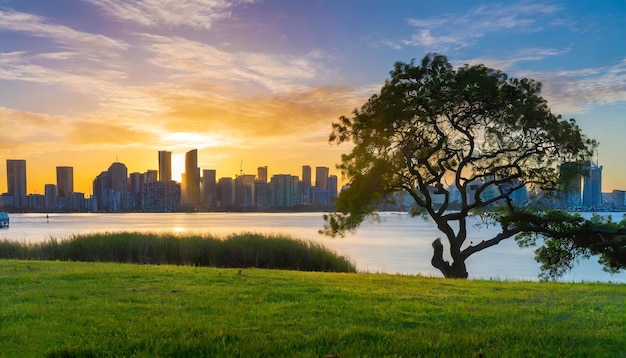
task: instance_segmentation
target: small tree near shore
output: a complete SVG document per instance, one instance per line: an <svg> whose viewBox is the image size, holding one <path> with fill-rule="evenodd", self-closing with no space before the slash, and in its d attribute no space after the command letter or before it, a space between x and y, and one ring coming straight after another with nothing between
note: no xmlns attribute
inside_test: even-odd
<svg viewBox="0 0 626 358"><path fill-rule="evenodd" d="M448 241L450 262L444 258L444 246L439 237L433 241L434 254L431 263L447 278L468 278L465 262L471 255L521 233L534 230L525 220L534 220L528 210L517 207L512 198L514 193L524 187L537 187L543 190L556 190L559 186L559 163L578 160L590 155L597 143L585 137L574 120L564 120L551 112L545 99L540 96L541 83L525 78L517 79L483 65L467 65L455 69L443 55L429 54L419 64L398 62L378 94L373 95L360 109L355 109L351 117L342 116L333 125L330 142L337 144L351 141L354 145L350 153L342 155L342 163L338 166L349 183L337 198L336 212L326 215L325 233L334 236L356 228L367 217L375 214L376 207L393 193L404 191L430 216ZM467 241L468 217L479 212L490 212L497 204L500 208L487 216L502 229L491 239L478 242ZM450 183L460 195L460 202L453 207ZM443 198L441 205L434 203L435 194Z"/></svg>

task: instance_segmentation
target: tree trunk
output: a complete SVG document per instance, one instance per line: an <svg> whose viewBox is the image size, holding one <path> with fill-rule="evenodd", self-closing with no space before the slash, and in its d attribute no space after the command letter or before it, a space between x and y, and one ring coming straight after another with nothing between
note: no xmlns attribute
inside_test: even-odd
<svg viewBox="0 0 626 358"><path fill-rule="evenodd" d="M441 271L445 278L457 278L468 279L468 274L466 268L465 262L461 259L457 259L451 264L443 259L443 245L440 238L437 238L432 244L434 251L431 263L433 266Z"/></svg>

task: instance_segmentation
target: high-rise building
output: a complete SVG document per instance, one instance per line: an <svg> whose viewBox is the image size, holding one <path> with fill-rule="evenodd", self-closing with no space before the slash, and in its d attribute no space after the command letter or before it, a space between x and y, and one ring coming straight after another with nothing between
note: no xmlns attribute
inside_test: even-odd
<svg viewBox="0 0 626 358"><path fill-rule="evenodd" d="M197 149L194 149L186 153L185 160L185 176L183 196L187 202L183 203L187 206L196 207L200 207L200 168L198 168L198 158Z"/></svg>
<svg viewBox="0 0 626 358"><path fill-rule="evenodd" d="M144 177L143 179L144 183L151 183L157 181L157 177L158 171L156 170L148 170L144 173Z"/></svg>
<svg viewBox="0 0 626 358"><path fill-rule="evenodd" d="M562 193L562 206L566 208L579 208L582 204L582 169L583 162L563 162L559 168L561 178L564 179L561 189Z"/></svg>
<svg viewBox="0 0 626 358"><path fill-rule="evenodd" d="M308 165L304 165L306 166L302 166L302 186L303 191L306 195L310 190L312 181L311 180L311 167Z"/></svg>
<svg viewBox="0 0 626 358"><path fill-rule="evenodd" d="M254 175L243 174L236 177L235 182L235 205L245 207L254 205L254 199L255 195L254 191L255 177Z"/></svg>
<svg viewBox="0 0 626 358"><path fill-rule="evenodd" d="M171 152L167 151L158 151L158 158L159 166L158 173L159 181L172 181L172 171L171 156Z"/></svg>
<svg viewBox="0 0 626 358"><path fill-rule="evenodd" d="M256 180L263 183L267 183L268 167L266 166L262 167L258 167L257 172L257 178Z"/></svg>
<svg viewBox="0 0 626 358"><path fill-rule="evenodd" d="M316 172L315 185L316 189L320 189L324 190L328 189L328 184L329 168L327 167L316 167Z"/></svg>
<svg viewBox="0 0 626 358"><path fill-rule="evenodd" d="M208 169L203 170L202 185L203 203L205 207L210 208L215 208L217 203L217 191L216 174L216 170Z"/></svg>
<svg viewBox="0 0 626 358"><path fill-rule="evenodd" d="M141 208L146 211L165 212L180 211L181 195L181 189L180 184L173 181L166 182L156 181L152 181L143 183L143 188L141 196Z"/></svg>
<svg viewBox="0 0 626 358"><path fill-rule="evenodd" d="M332 199L337 197L338 195L338 177L335 175L330 175L328 179L328 183L329 197L332 201Z"/></svg>
<svg viewBox="0 0 626 358"><path fill-rule="evenodd" d="M73 167L67 166L56 166L57 188L57 198L70 198L71 193L74 191L73 182Z"/></svg>
<svg viewBox="0 0 626 358"><path fill-rule="evenodd" d="M57 204L57 188L55 184L45 184L44 189L44 207L48 209L52 209L56 208Z"/></svg>
<svg viewBox="0 0 626 358"><path fill-rule="evenodd" d="M110 165L108 172L111 178L111 188L114 192L123 193L127 192L128 180L127 167L123 163L115 162Z"/></svg>
<svg viewBox="0 0 626 358"><path fill-rule="evenodd" d="M272 175L269 189L270 193L270 206L283 208L292 207L298 204L297 199L297 186L299 179L298 177L287 174Z"/></svg>
<svg viewBox="0 0 626 358"><path fill-rule="evenodd" d="M27 198L26 164L26 160L10 159L6 160L7 170L7 192L13 195L14 199L14 206L18 208L26 208L28 203Z"/></svg>
<svg viewBox="0 0 626 358"><path fill-rule="evenodd" d="M583 178L583 206L589 209L599 209L602 205L602 193L601 189L602 185L602 167L590 162L585 162L586 168L588 169L587 173Z"/></svg>
<svg viewBox="0 0 626 358"><path fill-rule="evenodd" d="M218 198L219 202L219 206L223 208L229 208L235 205L235 201L234 200L235 196L234 191L235 193L235 187L233 178L224 177L226 178L220 178L217 185Z"/></svg>

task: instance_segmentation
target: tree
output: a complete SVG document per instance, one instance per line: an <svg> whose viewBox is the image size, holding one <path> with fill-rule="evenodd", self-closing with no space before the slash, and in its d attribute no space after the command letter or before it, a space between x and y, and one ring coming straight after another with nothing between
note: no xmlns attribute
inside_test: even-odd
<svg viewBox="0 0 626 358"><path fill-rule="evenodd" d="M543 241L542 246L535 250L535 258L541 265L541 277L545 279L553 279L561 276L572 269L575 261L580 257L588 259L592 256L599 256L598 262L603 265L606 272L616 273L626 267L626 216L619 222L614 222L610 216L593 215L591 219L584 219L580 214L571 214L566 212L549 210L544 212L535 212L531 214L534 219L521 221L517 224L530 226L527 230L515 237L521 247L534 246L540 237Z"/></svg>
<svg viewBox="0 0 626 358"><path fill-rule="evenodd" d="M465 260L475 253L532 228L521 224L524 210L517 207L512 198L517 190L532 186L546 190L559 189L559 162L579 160L591 154L596 142L584 136L574 119L564 120L550 111L546 101L540 95L541 84L531 79L508 78L503 72L480 65L467 65L455 69L443 55L429 54L418 64L397 62L378 94L373 95L360 109L355 109L351 117L342 116L332 126L330 143L354 142L351 153L342 155L342 163L338 165L349 184L337 197L336 212L326 215L325 233L334 237L356 228L367 217L375 214L376 207L393 193L404 191L411 196L419 208L432 218L449 243L450 262L444 259L444 246L439 238L433 241L434 254L431 263L448 278L468 278ZM496 204L503 208L489 217L503 229L493 238L476 243L467 242L468 217L481 212L489 212ZM460 203L453 207L451 190L448 182L460 195ZM437 195L443 198L441 205L436 205L433 199ZM517 220L509 219L517 215Z"/></svg>

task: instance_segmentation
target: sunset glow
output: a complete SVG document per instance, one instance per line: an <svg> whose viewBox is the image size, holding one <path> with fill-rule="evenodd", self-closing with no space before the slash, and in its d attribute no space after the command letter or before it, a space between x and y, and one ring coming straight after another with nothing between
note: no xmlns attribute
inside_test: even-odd
<svg viewBox="0 0 626 358"><path fill-rule="evenodd" d="M75 190L90 194L93 179L116 160L126 164L130 173L158 169L157 151L172 151L173 179L180 180L186 150L198 149L198 165L203 169L216 169L218 178L244 173L255 174L258 166L269 166L269 175L287 173L300 176L302 165L331 167L331 174L342 176L334 167L349 148L328 145L331 123L359 106L380 89L395 61L418 60L431 51L446 54L453 64L480 63L502 70L513 77L531 77L543 83L543 92L554 112L576 118L586 134L600 141L599 164L604 166L602 190L626 189L626 166L621 155L626 124L626 4L622 1L521 1L450 2L322 1L186 0L174 1L120 0L0 0L0 172L6 173L6 159L26 159L28 193L42 193L45 183L55 183L55 166L74 166ZM0 178L0 192L7 189L5 173Z"/></svg>

